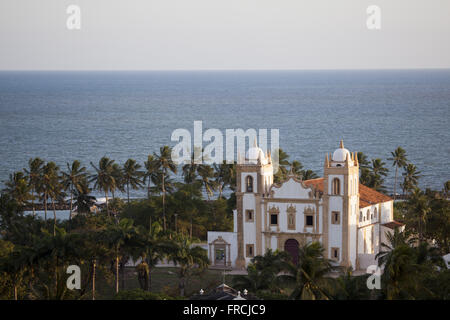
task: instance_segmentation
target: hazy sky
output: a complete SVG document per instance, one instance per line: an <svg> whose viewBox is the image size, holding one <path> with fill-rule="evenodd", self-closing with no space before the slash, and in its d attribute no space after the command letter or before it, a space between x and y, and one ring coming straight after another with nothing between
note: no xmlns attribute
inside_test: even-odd
<svg viewBox="0 0 450 320"><path fill-rule="evenodd" d="M88 70L99 69L113 70L200 69L307 69L400 68L450 68L450 0L201 0L0 0L0 69ZM71 3L81 7L81 30L68 30L66 26L67 15L66 10ZM381 30L368 30L366 26L367 15L366 10L369 5L378 5L381 9Z"/></svg>

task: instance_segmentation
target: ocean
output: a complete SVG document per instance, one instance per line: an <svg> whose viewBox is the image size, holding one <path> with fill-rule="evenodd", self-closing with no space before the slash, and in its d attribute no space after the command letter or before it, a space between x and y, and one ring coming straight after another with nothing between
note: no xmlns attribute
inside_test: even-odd
<svg viewBox="0 0 450 320"><path fill-rule="evenodd" d="M409 160L421 171L420 186L441 189L445 181L450 180L449 170L450 142L449 122L450 118L450 70L398 70L362 71L193 71L137 72L0 72L0 181L5 181L12 172L26 167L29 158L38 157L55 162L65 170L65 163L78 159L91 170L90 161L97 163L102 156L107 156L122 164L130 157L142 163L150 153L157 152L162 145L176 145L170 139L174 129L183 128L193 131L194 120L203 120L203 129L216 128L225 133L225 129L274 128L280 131L280 146L294 159L301 161L305 168L314 170L320 177L323 173L324 155L337 149L341 138L349 151L362 151L372 158L383 158L390 171L385 184L392 190L394 170L390 161L386 160L398 145L407 151ZM144 196L146 191L133 191L132 196Z"/></svg>

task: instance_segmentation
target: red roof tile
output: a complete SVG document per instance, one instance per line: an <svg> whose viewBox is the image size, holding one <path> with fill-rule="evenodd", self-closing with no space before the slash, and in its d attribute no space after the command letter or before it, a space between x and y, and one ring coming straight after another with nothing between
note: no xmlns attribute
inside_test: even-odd
<svg viewBox="0 0 450 320"><path fill-rule="evenodd" d="M405 224L400 222L394 221L390 221L392 222L384 223L383 226L384 226L391 229L394 229L398 227L404 226Z"/></svg>
<svg viewBox="0 0 450 320"><path fill-rule="evenodd" d="M392 198L366 186L359 183L360 202L359 207L362 208L375 204L390 201L392 200ZM323 178L314 179L303 181L305 185L313 187L323 193L324 185Z"/></svg>

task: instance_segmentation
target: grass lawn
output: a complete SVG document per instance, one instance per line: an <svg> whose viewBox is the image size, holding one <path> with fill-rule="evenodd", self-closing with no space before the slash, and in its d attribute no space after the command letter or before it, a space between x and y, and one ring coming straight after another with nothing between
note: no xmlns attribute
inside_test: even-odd
<svg viewBox="0 0 450 320"><path fill-rule="evenodd" d="M164 293L173 296L179 296L177 271L177 267L159 267L153 269L151 275L151 291L157 293ZM223 283L223 272L220 270L213 270L207 269L201 274L191 276L187 281L185 291L186 298L197 293L202 289L206 292ZM97 291L97 299L110 299L114 298L115 292L115 279L111 272L99 272L96 283ZM124 279L120 279L120 289L124 284L124 289L128 290L140 288L136 272L134 267L127 267L125 270L125 275ZM232 285L234 275L225 275L225 284ZM86 296L89 299L91 295Z"/></svg>

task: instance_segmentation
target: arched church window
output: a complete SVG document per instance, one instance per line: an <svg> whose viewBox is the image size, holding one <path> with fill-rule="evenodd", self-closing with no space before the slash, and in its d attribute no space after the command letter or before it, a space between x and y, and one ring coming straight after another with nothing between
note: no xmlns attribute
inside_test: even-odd
<svg viewBox="0 0 450 320"><path fill-rule="evenodd" d="M375 208L374 211L374 218L377 219L377 208Z"/></svg>
<svg viewBox="0 0 450 320"><path fill-rule="evenodd" d="M332 182L332 194L335 195L339 195L340 193L340 180L338 178L334 178Z"/></svg>
<svg viewBox="0 0 450 320"><path fill-rule="evenodd" d="M361 212L360 210L359 222L362 222L363 216L362 210Z"/></svg>
<svg viewBox="0 0 450 320"><path fill-rule="evenodd" d="M366 219L369 220L370 216L370 210L368 209L366 213Z"/></svg>
<svg viewBox="0 0 450 320"><path fill-rule="evenodd" d="M253 177L251 176L247 176L246 179L246 192L253 192Z"/></svg>

